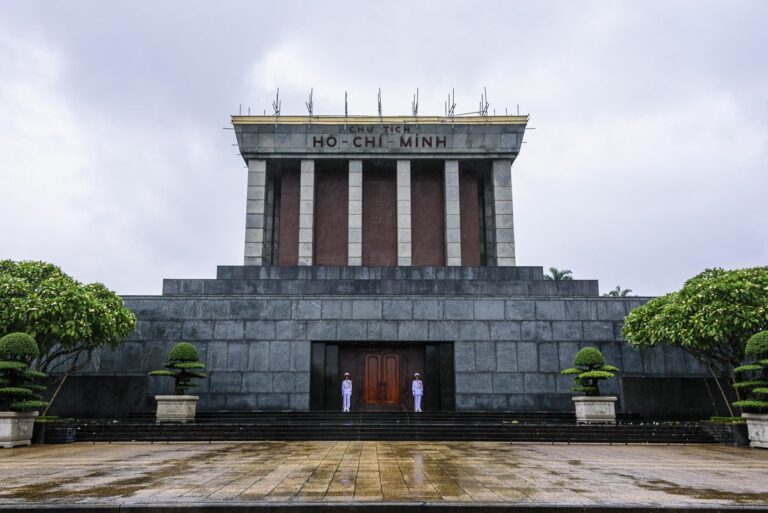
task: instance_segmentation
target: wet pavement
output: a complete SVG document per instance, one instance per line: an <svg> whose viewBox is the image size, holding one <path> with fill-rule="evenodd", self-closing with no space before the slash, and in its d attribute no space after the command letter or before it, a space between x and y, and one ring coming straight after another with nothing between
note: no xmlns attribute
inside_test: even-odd
<svg viewBox="0 0 768 513"><path fill-rule="evenodd" d="M605 505L621 504L682 506L708 505L768 505L768 451L710 445L683 446L518 444L490 442L327 442L182 443L162 444L134 443L49 445L0 450L0 505L27 503L155 504L182 503L274 503L383 502Z"/></svg>

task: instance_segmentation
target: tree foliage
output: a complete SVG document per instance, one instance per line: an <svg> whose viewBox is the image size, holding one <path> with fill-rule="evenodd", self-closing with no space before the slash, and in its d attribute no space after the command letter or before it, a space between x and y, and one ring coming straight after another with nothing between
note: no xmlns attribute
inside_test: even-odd
<svg viewBox="0 0 768 513"><path fill-rule="evenodd" d="M626 297L633 292L631 289L624 289L619 285L617 285L616 288L609 291L603 296L614 297Z"/></svg>
<svg viewBox="0 0 768 513"><path fill-rule="evenodd" d="M561 375L575 375L575 386L571 389L576 392L582 393L587 396L599 396L599 381L606 379L613 378L619 369L612 365L606 364L602 353L596 348L588 346L579 350L575 356L574 367L562 370Z"/></svg>
<svg viewBox="0 0 768 513"><path fill-rule="evenodd" d="M44 372L63 370L71 372L87 364L93 351L103 347L116 348L133 331L136 319L133 313L124 306L122 298L99 283L83 284L63 273L59 267L41 261L20 261L2 260L0 264L0 333L17 331L33 335L41 352L34 366Z"/></svg>
<svg viewBox="0 0 768 513"><path fill-rule="evenodd" d="M712 370L724 373L733 380L733 369L744 361L746 341L755 333L768 329L768 266L734 270L709 269L688 280L680 290L654 299L630 312L624 321L623 336L635 348L654 347L660 345L668 345L682 348L696 357Z"/></svg>
<svg viewBox="0 0 768 513"><path fill-rule="evenodd" d="M571 280L573 279L571 270L563 269L562 270L555 267L551 267L547 269L549 273L544 275L544 278L548 280L560 281Z"/></svg>
<svg viewBox="0 0 768 513"><path fill-rule="evenodd" d="M208 375L203 371L205 364L199 360L199 352L195 346L187 342L180 342L173 347L169 353L168 360L164 365L164 369L153 371L148 374L152 376L165 376L174 378L174 390L177 395L183 395L186 390L194 386L194 380L200 378L204 378Z"/></svg>
<svg viewBox="0 0 768 513"><path fill-rule="evenodd" d="M42 373L34 371L29 369L29 363L38 356L39 350L33 337L25 333L12 333L0 338L0 411L23 411L40 409L48 407L48 402L42 401L40 394L47 388L34 382L46 376Z"/></svg>

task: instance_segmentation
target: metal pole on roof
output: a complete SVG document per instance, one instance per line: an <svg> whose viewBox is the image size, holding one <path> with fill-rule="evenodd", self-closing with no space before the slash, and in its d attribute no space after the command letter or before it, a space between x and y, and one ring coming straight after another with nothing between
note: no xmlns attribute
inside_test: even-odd
<svg viewBox="0 0 768 513"><path fill-rule="evenodd" d="M313 88L311 88L308 101L305 104L308 110L308 113L310 117L310 119L313 114Z"/></svg>
<svg viewBox="0 0 768 513"><path fill-rule="evenodd" d="M383 124L382 113L382 103L381 94L381 90L379 87L378 92L378 114L380 119L380 123Z"/></svg>

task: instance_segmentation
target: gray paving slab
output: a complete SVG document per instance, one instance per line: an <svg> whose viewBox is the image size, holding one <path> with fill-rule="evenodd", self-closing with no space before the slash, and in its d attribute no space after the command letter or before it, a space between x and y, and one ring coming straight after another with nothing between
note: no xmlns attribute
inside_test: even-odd
<svg viewBox="0 0 768 513"><path fill-rule="evenodd" d="M483 442L453 442L317 441L307 442L195 443L148 444L144 443L76 444L19 448L0 452L0 509L71 508L120 506L120 511L158 509L193 511L217 510L282 511L298 506L314 511L327 511L330 504L347 509L365 506L367 513L378 511L479 511L494 509L545 511L550 510L648 511L656 509L686 510L746 508L756 510L768 508L768 458L762 450L705 445L671 446L652 445L526 444Z"/></svg>

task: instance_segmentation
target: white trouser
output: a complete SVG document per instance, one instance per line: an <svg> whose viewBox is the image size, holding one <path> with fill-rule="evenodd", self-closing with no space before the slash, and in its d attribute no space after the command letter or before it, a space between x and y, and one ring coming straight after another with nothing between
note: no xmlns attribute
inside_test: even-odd
<svg viewBox="0 0 768 513"><path fill-rule="evenodd" d="M343 394L343 411L347 413L350 409L350 404L351 394Z"/></svg>
<svg viewBox="0 0 768 513"><path fill-rule="evenodd" d="M422 395L415 395L414 398L414 411L417 412L421 412L421 405Z"/></svg>

